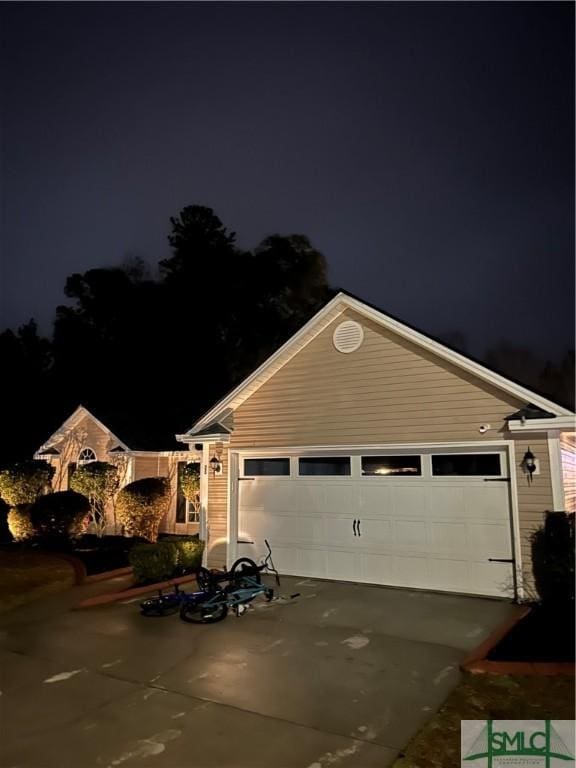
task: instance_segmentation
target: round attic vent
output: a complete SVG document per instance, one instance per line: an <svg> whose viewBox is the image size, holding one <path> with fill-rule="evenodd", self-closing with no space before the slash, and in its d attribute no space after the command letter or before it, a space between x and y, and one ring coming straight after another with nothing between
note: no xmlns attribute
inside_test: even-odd
<svg viewBox="0 0 576 768"><path fill-rule="evenodd" d="M356 351L362 343L364 336L363 328L360 324L354 321L344 321L337 326L333 335L333 342L336 349L342 353L350 353Z"/></svg>

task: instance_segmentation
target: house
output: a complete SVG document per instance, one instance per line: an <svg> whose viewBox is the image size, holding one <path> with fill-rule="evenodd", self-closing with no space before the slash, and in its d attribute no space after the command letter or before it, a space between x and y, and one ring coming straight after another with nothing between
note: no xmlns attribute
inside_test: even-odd
<svg viewBox="0 0 576 768"><path fill-rule="evenodd" d="M573 510L574 490L568 463L574 460L575 416L572 412L342 291L255 371L176 439L191 447L202 444L202 525L210 565L229 565L239 556L260 557L268 538L278 570L286 574L502 597L527 597L530 589L531 557L530 533L543 522L546 510L566 510L564 487Z"/></svg>
<svg viewBox="0 0 576 768"><path fill-rule="evenodd" d="M45 459L56 469L52 482L54 491L69 489L71 475L77 466L94 461L105 461L116 465L121 487L133 481L147 477L164 476L169 478L172 490L169 510L160 527L160 531L187 535L199 532L199 511L186 501L179 487L179 467L189 463L200 463L201 455L192 444L187 448L177 443L169 429L160 434L146 427L145 419L127 417L125 410L103 415L99 409L99 418L81 404L54 432L35 454L34 458ZM111 505L107 512L109 534L115 532L113 509Z"/></svg>
<svg viewBox="0 0 576 768"><path fill-rule="evenodd" d="M70 464L99 459L126 465L125 483L152 474L172 477L173 499L161 531L199 534L205 541L208 566L229 566L240 555L258 559L264 552L264 539L270 540L276 567L285 574L501 597L528 597L531 589L531 532L542 524L547 510L575 511L575 413L342 291L252 374L168 445L131 436L131 428L116 426L117 414L102 422L81 406L36 453L56 465L55 488L66 488ZM201 465L199 520L191 517L178 490L178 465L189 462Z"/></svg>

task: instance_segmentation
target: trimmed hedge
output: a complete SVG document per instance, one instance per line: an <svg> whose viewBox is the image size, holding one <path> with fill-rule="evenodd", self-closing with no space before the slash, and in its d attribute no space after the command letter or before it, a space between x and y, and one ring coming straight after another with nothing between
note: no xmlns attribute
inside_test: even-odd
<svg viewBox="0 0 576 768"><path fill-rule="evenodd" d="M133 569L133 573L137 583L164 581L174 576L177 568L177 549L171 545L160 542L155 544L143 544L133 547L129 554L129 562Z"/></svg>
<svg viewBox="0 0 576 768"><path fill-rule="evenodd" d="M7 522L10 533L15 541L20 542L32 539L34 536L34 529L29 514L30 504L20 504L11 508L7 516Z"/></svg>
<svg viewBox="0 0 576 768"><path fill-rule="evenodd" d="M124 533L128 536L141 537L153 542L157 541L160 522L168 510L170 499L170 483L167 477L153 477L139 480L131 483L123 488L118 494L116 504L117 519L124 528Z"/></svg>
<svg viewBox="0 0 576 768"><path fill-rule="evenodd" d="M137 583L152 583L162 581L190 572L196 571L201 565L204 543L196 538L175 538L168 540L162 540L154 544L142 544L134 546L129 552L129 560Z"/></svg>
<svg viewBox="0 0 576 768"><path fill-rule="evenodd" d="M16 507L25 504L31 504L47 489L55 472L54 467L44 460L29 460L8 465L0 470L0 496L10 507Z"/></svg>
<svg viewBox="0 0 576 768"><path fill-rule="evenodd" d="M204 549L204 542L200 541L197 537L183 537L175 538L175 537L168 540L164 540L160 543L167 543L175 547L177 554L177 565L180 569L188 571L192 570L196 570L202 565L202 557Z"/></svg>
<svg viewBox="0 0 576 768"><path fill-rule="evenodd" d="M45 495L36 500L29 509L29 515L35 536L42 540L48 541L55 540L61 541L80 536L82 532L84 522L91 509L89 501L85 496L74 491L68 490Z"/></svg>

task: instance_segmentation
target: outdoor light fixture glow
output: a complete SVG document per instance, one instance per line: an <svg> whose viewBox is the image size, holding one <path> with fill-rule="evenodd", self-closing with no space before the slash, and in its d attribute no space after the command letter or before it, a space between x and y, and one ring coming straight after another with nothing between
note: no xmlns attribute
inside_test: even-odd
<svg viewBox="0 0 576 768"><path fill-rule="evenodd" d="M222 464L219 457L215 454L210 460L210 466L212 470L214 475L220 474L222 470Z"/></svg>
<svg viewBox="0 0 576 768"><path fill-rule="evenodd" d="M529 446L528 449L525 453L521 465L528 478L528 482L531 483L532 481L532 477L537 467L535 457Z"/></svg>

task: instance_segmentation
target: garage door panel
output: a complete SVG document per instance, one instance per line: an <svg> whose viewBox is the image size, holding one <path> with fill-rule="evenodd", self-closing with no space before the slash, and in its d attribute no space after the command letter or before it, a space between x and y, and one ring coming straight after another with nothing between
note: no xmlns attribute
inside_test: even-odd
<svg viewBox="0 0 576 768"><path fill-rule="evenodd" d="M465 497L466 513L477 520L488 521L493 520L500 521L502 517L502 508L507 505L508 491L506 484L494 483L486 483L484 487L472 486L467 489Z"/></svg>
<svg viewBox="0 0 576 768"><path fill-rule="evenodd" d="M395 579L394 568L394 558L392 554L369 553L362 553L359 558L358 571L357 580L367 583L380 583L393 584Z"/></svg>
<svg viewBox="0 0 576 768"><path fill-rule="evenodd" d="M349 546L351 537L353 536L353 528L354 518L349 516L341 517L322 515L322 526L323 534L321 539L317 543L322 543L328 546Z"/></svg>
<svg viewBox="0 0 576 768"><path fill-rule="evenodd" d="M392 518L383 518L379 519L362 517L360 530L362 535L357 542L358 547L372 546L380 547L384 549L389 549L393 548L394 537L393 524ZM362 516L358 513L358 520Z"/></svg>
<svg viewBox="0 0 576 768"><path fill-rule="evenodd" d="M358 517L362 514L373 515L389 514L393 507L392 492L392 488L384 485L378 480L371 478L366 478L366 485L360 487L359 496Z"/></svg>
<svg viewBox="0 0 576 768"><path fill-rule="evenodd" d="M424 552L428 549L428 539L426 521L422 519L417 521L395 521L394 526L394 544L396 548L403 549L414 549Z"/></svg>
<svg viewBox="0 0 576 768"><path fill-rule="evenodd" d="M470 578L470 565L468 561L464 560L443 558L445 559L436 558L438 559L430 559L428 563L431 589L443 587L441 585L452 584L454 589L461 591L468 591Z"/></svg>
<svg viewBox="0 0 576 768"><path fill-rule="evenodd" d="M511 546L511 537L509 525L497 524L490 524L470 523L469 527L471 539L474 543L474 547L477 552L485 553L487 560L490 556L497 558L510 556Z"/></svg>
<svg viewBox="0 0 576 768"><path fill-rule="evenodd" d="M240 483L239 503L241 508L250 509L262 509L268 512L285 511L297 511L301 508L298 499L294 497L292 484L285 481L273 481L259 478L254 480L245 480Z"/></svg>
<svg viewBox="0 0 576 768"><path fill-rule="evenodd" d="M468 553L470 548L469 545L466 523L462 522L430 522L431 540L431 550L440 553Z"/></svg>
<svg viewBox="0 0 576 768"><path fill-rule="evenodd" d="M281 573L305 576L490 595L509 595L512 581L512 569L509 563L490 563L489 558L510 559L512 549L510 518L509 484L505 482L485 482L479 477L351 477L265 477L239 484L239 538L261 544L266 537L271 542L275 564Z"/></svg>
<svg viewBox="0 0 576 768"><path fill-rule="evenodd" d="M425 513L428 507L425 488L420 485L406 486L395 487L391 489L392 501L392 510L393 514L403 516L414 516L421 518Z"/></svg>
<svg viewBox="0 0 576 768"><path fill-rule="evenodd" d="M474 562L470 564L470 578L469 591L474 593L513 598L514 594L514 590L512 574L512 569L505 563Z"/></svg>
<svg viewBox="0 0 576 768"><path fill-rule="evenodd" d="M327 550L325 553L325 562L326 574L330 574L339 573L338 579L346 581L357 581L357 554L349 551Z"/></svg>
<svg viewBox="0 0 576 768"><path fill-rule="evenodd" d="M399 586L404 586L408 584L419 587L425 587L430 588L430 578L427 559L423 557L394 556L394 585Z"/></svg>
<svg viewBox="0 0 576 768"><path fill-rule="evenodd" d="M303 482L299 480L292 481L292 492L297 505L295 509L305 509L311 512L323 512L326 508L326 503L325 484L321 482Z"/></svg>
<svg viewBox="0 0 576 768"><path fill-rule="evenodd" d="M340 514L348 514L352 515L352 511L356 512L358 508L358 490L357 485L336 483L326 483L324 487L325 508L329 513L337 515Z"/></svg>

